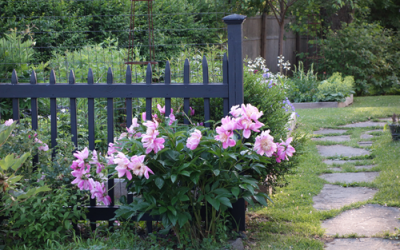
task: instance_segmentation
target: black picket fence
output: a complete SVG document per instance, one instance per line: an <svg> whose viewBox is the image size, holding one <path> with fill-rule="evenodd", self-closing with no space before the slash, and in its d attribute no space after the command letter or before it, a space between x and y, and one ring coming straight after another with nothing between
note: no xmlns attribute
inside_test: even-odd
<svg viewBox="0 0 400 250"><path fill-rule="evenodd" d="M223 114L227 116L231 107L243 103L243 74L242 41L243 36L242 25L246 17L241 15L233 14L222 19L227 24L228 38L228 51L229 57L225 54L223 60L223 83L209 83L208 64L205 56L202 61L203 75L203 83L190 83L190 64L187 58L184 64L184 79L183 84L171 84L171 72L169 62L166 63L165 72L165 83L152 84L152 68L150 63L147 67L145 84L132 83L132 70L127 66L125 83L114 83L112 69L108 68L107 83L94 84L93 72L89 68L87 83L75 83L74 71L70 71L68 83L57 83L54 70L51 71L49 84L39 84L34 70L31 75L29 84L22 84L18 82L17 72L13 70L11 83L0 83L0 98L13 98L13 120L20 120L19 98L31 98L31 115L32 129L38 130L38 98L50 98L51 132L51 147L56 147L57 129L57 114L57 98L70 98L70 104L69 109L72 139L76 147L78 145L78 131L76 98L88 98L88 141L90 150L95 150L95 113L94 102L95 98L107 98L107 143L114 142L114 106L113 98L126 98L126 127L132 126L132 98L146 98L146 119L151 121L152 107L152 98L165 98L166 116L170 115L171 105L171 98L184 98L183 111L189 114L190 98L204 98L204 121L210 120L210 98L223 98ZM118 206L115 205L114 196L114 179L108 179L108 187L113 187L107 192L113 202L108 206L102 206L96 205L96 200L91 198L87 216L91 222L112 219ZM240 231L245 231L245 203L243 199L238 199L230 211ZM146 214L139 220L147 222L147 231L152 232L152 221L159 221L159 217ZM128 193L127 202L132 202L133 196ZM185 119L183 124L189 124L189 120ZM205 124L208 128L211 124Z"/></svg>

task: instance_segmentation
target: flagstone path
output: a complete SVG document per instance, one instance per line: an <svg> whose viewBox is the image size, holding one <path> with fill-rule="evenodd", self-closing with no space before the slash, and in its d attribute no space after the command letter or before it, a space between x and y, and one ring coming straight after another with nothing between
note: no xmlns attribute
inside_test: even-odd
<svg viewBox="0 0 400 250"><path fill-rule="evenodd" d="M313 196L314 208L318 210L325 210L338 209L359 202L365 202L373 198L373 197L378 190L366 187L359 187L366 182L373 182L375 178L379 175L379 172L369 172L376 166L369 160L356 160L350 158L352 157L361 157L370 155L369 147L373 146L373 141L367 141L377 136L369 134L371 133L384 131L381 129L376 129L363 132L358 143L359 147L357 148L341 145L341 143L345 143L351 139L349 135L341 135L349 130L341 129L326 129L323 128L313 133L323 137L313 138L316 143L327 141L336 143L336 145L325 146L321 145L317 145L317 150L322 157L332 159L325 159L323 162L328 165L328 170L335 171L335 173L328 173L318 176L331 184L325 184L319 195ZM394 233L395 228L400 228L400 209L396 207L388 207L375 204L367 204L360 207L344 211L337 216L331 219L322 222L322 226L325 230L325 235L332 239L327 241L324 249L333 250L375 250L377 249L388 250L400 249L400 240L381 239L385 233ZM382 118L382 122L361 122L339 126L343 128L355 128L382 127L386 124ZM360 183L353 187L344 187L341 185L333 185L333 183L346 184L353 184ZM354 166L355 172L349 172L348 166ZM349 157L351 160L340 160L341 157ZM345 172L342 166L347 166ZM349 236L353 238L345 238ZM361 172L367 170L368 172Z"/></svg>

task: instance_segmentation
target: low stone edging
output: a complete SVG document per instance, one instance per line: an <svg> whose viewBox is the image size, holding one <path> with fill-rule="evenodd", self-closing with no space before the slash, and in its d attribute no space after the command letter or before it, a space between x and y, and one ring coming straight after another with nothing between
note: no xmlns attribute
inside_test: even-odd
<svg viewBox="0 0 400 250"><path fill-rule="evenodd" d="M346 107L353 103L353 94L351 94L350 97L346 97L346 98L345 102L314 102L296 103L292 103L296 110L297 109L305 109L324 108L341 108Z"/></svg>

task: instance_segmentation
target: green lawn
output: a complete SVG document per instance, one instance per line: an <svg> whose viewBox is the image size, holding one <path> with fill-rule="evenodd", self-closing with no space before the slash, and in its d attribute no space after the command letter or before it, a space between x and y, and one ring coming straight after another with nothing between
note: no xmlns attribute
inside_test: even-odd
<svg viewBox="0 0 400 250"><path fill-rule="evenodd" d="M355 208L367 203L372 203L400 207L400 142L393 142L390 133L386 131L371 139L374 143L371 149L373 157L358 157L360 165L367 164L376 164L378 166L368 171L381 171L379 177L372 183L359 184L359 186L366 186L379 189L378 193L369 202L356 203L338 210L318 211L313 208L312 197L318 194L326 181L319 178L318 175L331 172L323 162L316 149L317 143L321 145L330 145L326 142L317 142L308 140L303 149L303 154L300 158L300 163L287 178L289 185L283 188L278 188L272 198L274 202L267 208L252 208L249 214L250 219L247 244L253 249L323 249L325 237L324 231L321 227L321 221L335 216L345 210ZM352 122L372 120L379 118L392 116L393 112L400 114L400 96L381 96L377 97L356 97L353 104L349 107L343 108L305 109L297 111L299 115L296 133L307 134L311 137L311 131L316 130L322 127L332 128ZM359 136L365 131L372 130L369 128L350 128L346 134L351 135L351 141L342 143L349 146L358 147ZM342 168L346 171L354 171L354 165L348 164Z"/></svg>

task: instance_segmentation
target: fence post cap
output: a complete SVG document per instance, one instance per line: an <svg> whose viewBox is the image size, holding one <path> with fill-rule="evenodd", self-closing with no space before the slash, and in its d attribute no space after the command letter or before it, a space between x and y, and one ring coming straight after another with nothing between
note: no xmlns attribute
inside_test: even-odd
<svg viewBox="0 0 400 250"><path fill-rule="evenodd" d="M225 16L222 20L227 24L242 24L247 17L247 16L236 14L230 14L232 15Z"/></svg>

